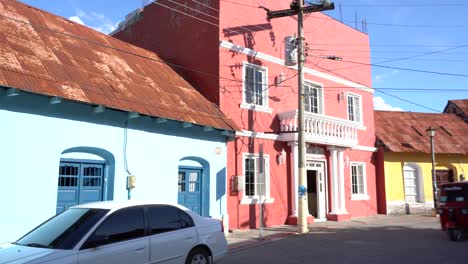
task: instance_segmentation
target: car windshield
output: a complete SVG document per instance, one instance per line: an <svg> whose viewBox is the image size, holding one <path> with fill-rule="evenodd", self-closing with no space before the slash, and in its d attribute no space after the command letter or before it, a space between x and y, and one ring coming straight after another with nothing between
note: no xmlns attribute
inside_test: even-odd
<svg viewBox="0 0 468 264"><path fill-rule="evenodd" d="M443 190L444 192L440 197L441 202L461 202L468 201L468 190L467 190L460 186L450 186L448 187L444 187Z"/></svg>
<svg viewBox="0 0 468 264"><path fill-rule="evenodd" d="M78 208L73 208L51 218L18 240L15 244L24 246L50 248L55 249L73 249L75 246L92 227L110 210L100 209Z"/></svg>

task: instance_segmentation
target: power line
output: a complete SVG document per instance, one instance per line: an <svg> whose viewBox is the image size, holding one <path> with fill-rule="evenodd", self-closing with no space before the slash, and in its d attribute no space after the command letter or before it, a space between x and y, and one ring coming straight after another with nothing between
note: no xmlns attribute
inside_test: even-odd
<svg viewBox="0 0 468 264"><path fill-rule="evenodd" d="M355 64L363 66L369 66L383 68L392 69L415 72L432 74L441 75L453 76L458 77L468 77L468 75L464 74L453 73L445 72L431 71L416 69L404 68L400 67L388 66L370 63L365 63L353 61L343 60L337 60L335 61L342 62L343 62ZM316 56L308 55L308 57L312 57L322 59L326 59L319 56ZM345 69L354 68L355 67L345 67L347 68L343 68L333 69L336 70L341 70Z"/></svg>
<svg viewBox="0 0 468 264"><path fill-rule="evenodd" d="M431 71L420 70L416 69L407 69L403 68L386 66L374 64L369 64L367 65L378 67L396 69L410 71L425 73L430 73L442 75L446 75L462 77L468 77L468 75L456 74ZM219 27L219 25L210 22L191 15L184 12L164 5L156 1L152 1L154 3L169 9L183 14L204 22L208 23L217 27ZM423 54L425 55L419 55L421 56L437 53L450 50L457 49L459 48L468 46L468 45L464 45L462 46L446 49L442 51L438 51L427 53ZM196 11L205 15L210 16L205 13L182 4L180 4L170 0L167 1L169 1ZM413 57L418 56L418 55L414 55L416 56L413 56L386 61L387 62L407 59ZM345 62L348 62L362 65L366 65L367 64L357 62L347 61ZM239 32L233 30L229 30L235 33L240 34ZM219 20L220 19L215 17L215 18ZM384 63L386 62L381 62Z"/></svg>
<svg viewBox="0 0 468 264"><path fill-rule="evenodd" d="M341 6L348 7L447 7L464 6L468 6L468 4L456 3L451 3L433 4L423 3L420 3L416 4L346 4Z"/></svg>
<svg viewBox="0 0 468 264"><path fill-rule="evenodd" d="M406 99L401 98L395 95L382 91L381 91L378 89L374 88L375 91L382 93L400 100L423 108L426 109L440 113L440 111L423 105L416 103ZM339 76L345 79L352 81L347 77L343 75L327 69L319 66L320 65L314 65L317 67L321 69L331 73ZM360 84L364 86L366 85Z"/></svg>
<svg viewBox="0 0 468 264"><path fill-rule="evenodd" d="M367 22L366 20L366 24L380 26L400 27L406 27L425 28L461 28L468 27L468 25L419 25L403 24L399 24L385 23ZM320 17L315 16L312 18L317 19L329 20L340 21L334 18ZM344 22L351 23L355 23L355 21L353 20L341 20Z"/></svg>

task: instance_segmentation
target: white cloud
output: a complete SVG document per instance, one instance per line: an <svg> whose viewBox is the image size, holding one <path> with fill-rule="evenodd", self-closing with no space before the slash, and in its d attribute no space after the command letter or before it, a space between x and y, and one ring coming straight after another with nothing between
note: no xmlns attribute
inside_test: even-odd
<svg viewBox="0 0 468 264"><path fill-rule="evenodd" d="M398 107L394 107L386 103L383 98L379 97L375 97L373 98L374 108L376 110L394 111L404 111L404 110Z"/></svg>
<svg viewBox="0 0 468 264"><path fill-rule="evenodd" d="M399 72L400 71L395 69L390 72L386 71L388 72L382 74L378 74L374 76L374 82L377 83L381 83L385 81L385 80L398 74Z"/></svg>
<svg viewBox="0 0 468 264"><path fill-rule="evenodd" d="M74 21L81 24L85 24L90 27L96 30L104 33L107 34L111 32L116 29L116 25L119 24L113 22L108 18L105 15L94 12L88 13L80 9L75 9L76 14L77 15L72 17L69 19L73 18L77 20L73 20ZM78 20L82 22L81 23L77 21Z"/></svg>
<svg viewBox="0 0 468 264"><path fill-rule="evenodd" d="M71 16L73 17L69 17L69 21L70 20L82 25L86 25L84 23L79 16Z"/></svg>

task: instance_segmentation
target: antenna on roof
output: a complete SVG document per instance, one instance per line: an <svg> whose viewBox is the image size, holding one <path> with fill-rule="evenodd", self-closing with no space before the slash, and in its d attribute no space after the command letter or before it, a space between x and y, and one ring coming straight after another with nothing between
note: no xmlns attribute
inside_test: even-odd
<svg viewBox="0 0 468 264"><path fill-rule="evenodd" d="M343 16L342 9L341 0L339 3L339 8L340 18L340 22L343 22Z"/></svg>

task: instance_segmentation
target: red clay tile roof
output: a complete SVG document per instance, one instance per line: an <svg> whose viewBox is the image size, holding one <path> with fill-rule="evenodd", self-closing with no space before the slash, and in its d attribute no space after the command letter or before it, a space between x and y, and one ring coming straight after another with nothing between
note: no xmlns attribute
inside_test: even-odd
<svg viewBox="0 0 468 264"><path fill-rule="evenodd" d="M425 130L431 126L437 129L434 139L434 147L436 153L460 154L468 154L468 124L454 114L440 114L390 111L375 111L375 125L377 138L392 152L417 152L430 153L430 139L426 134Z"/></svg>
<svg viewBox="0 0 468 264"><path fill-rule="evenodd" d="M74 101L96 105L103 105L110 108L141 113L141 114L209 126L220 129L238 130L238 127L217 108L159 58L156 54L128 44L96 31L63 18L13 0L0 0L0 63L0 85L49 96L55 96Z"/></svg>
<svg viewBox="0 0 468 264"><path fill-rule="evenodd" d="M468 115L468 99L461 99L457 100L450 100L448 101L454 104L466 115Z"/></svg>

